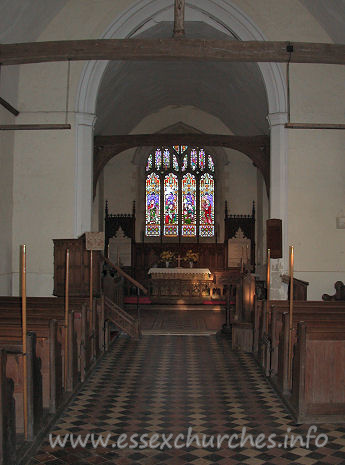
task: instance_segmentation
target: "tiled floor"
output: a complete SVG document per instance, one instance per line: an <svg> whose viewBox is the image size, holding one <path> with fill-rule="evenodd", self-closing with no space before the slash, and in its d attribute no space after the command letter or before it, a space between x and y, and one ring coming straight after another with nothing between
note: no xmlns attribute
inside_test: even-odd
<svg viewBox="0 0 345 465"><path fill-rule="evenodd" d="M140 313L141 325L144 334L161 334L178 333L180 334L215 333L221 329L226 318L224 309L214 310L159 310L142 308ZM131 314L136 317L136 312L132 310Z"/></svg>
<svg viewBox="0 0 345 465"><path fill-rule="evenodd" d="M213 336L145 336L137 343L125 337L120 337L79 394L70 405L52 431L53 439L58 434L81 434L84 439L88 433L103 434L103 439L110 433L111 439L107 447L93 448L89 440L87 448L73 448L68 438L66 447L51 448L47 437L30 464L46 463L50 465L114 464L119 465L181 465L190 463L196 465L230 464L309 465L345 464L345 425L318 425L316 434L328 434L328 444L318 449L312 439L310 449L299 446L284 448L284 439L289 427L294 435L300 434L305 438L308 426L296 427L279 399L268 384L250 355L233 352L227 338ZM214 447L211 442L206 448L198 447L194 439L192 446L175 449L163 444L161 435L156 443L164 445L163 449L135 448L120 449L109 445L119 439L121 433L151 436L155 433L173 435L167 442L172 445L180 432L186 436L177 440L177 446L186 441L188 428L202 440L202 434L216 436ZM249 434L258 442L260 432L264 435L258 445L268 440L268 435L277 434L270 439L281 443L282 447L264 448L251 447ZM233 448L228 448L228 437L224 437L221 447L217 448L217 435L233 435L231 444ZM241 434L248 439L246 444L240 448Z"/></svg>

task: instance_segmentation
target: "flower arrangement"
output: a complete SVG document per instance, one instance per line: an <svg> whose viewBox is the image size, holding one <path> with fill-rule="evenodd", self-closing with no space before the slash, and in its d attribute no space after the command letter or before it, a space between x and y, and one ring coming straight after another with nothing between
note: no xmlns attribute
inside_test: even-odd
<svg viewBox="0 0 345 465"><path fill-rule="evenodd" d="M197 263L199 259L199 254L197 252L193 252L191 249L187 251L185 256L184 259L185 261L190 262Z"/></svg>
<svg viewBox="0 0 345 465"><path fill-rule="evenodd" d="M163 251L160 255L161 260L167 262L172 262L175 256L175 255L172 251L166 250L167 251Z"/></svg>

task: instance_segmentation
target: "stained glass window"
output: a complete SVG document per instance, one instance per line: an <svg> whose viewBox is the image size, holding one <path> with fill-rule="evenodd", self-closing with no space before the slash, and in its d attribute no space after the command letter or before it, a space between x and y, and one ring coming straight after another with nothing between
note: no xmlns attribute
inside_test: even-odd
<svg viewBox="0 0 345 465"><path fill-rule="evenodd" d="M186 171L188 163L188 158L186 154L183 159L182 171L184 171L182 172Z"/></svg>
<svg viewBox="0 0 345 465"><path fill-rule="evenodd" d="M176 155L173 155L173 167L175 171L179 171L179 167Z"/></svg>
<svg viewBox="0 0 345 465"><path fill-rule="evenodd" d="M152 164L153 158L152 154L150 154L147 160L146 171L150 171L152 168Z"/></svg>
<svg viewBox="0 0 345 465"><path fill-rule="evenodd" d="M196 169L198 160L197 156L197 152L194 148L191 152L190 157L190 163L192 170L194 170Z"/></svg>
<svg viewBox="0 0 345 465"><path fill-rule="evenodd" d="M208 166L210 170L210 171L214 172L214 164L213 159L211 155L208 155Z"/></svg>
<svg viewBox="0 0 345 465"><path fill-rule="evenodd" d="M196 236L196 180L195 176L190 173L187 174L182 177L182 206L183 210L182 215L182 236Z"/></svg>
<svg viewBox="0 0 345 465"><path fill-rule="evenodd" d="M203 171L205 168L205 151L202 149L200 149L199 154L199 168Z"/></svg>
<svg viewBox="0 0 345 465"><path fill-rule="evenodd" d="M155 166L158 171L161 167L162 161L162 157L161 150L159 149L157 149L155 153Z"/></svg>
<svg viewBox="0 0 345 465"><path fill-rule="evenodd" d="M157 147L148 157L146 163L146 221L145 234L149 237L163 236L168 237L175 237L180 235L184 237L214 237L215 223L215 183L214 176L215 168L213 157L202 148L177 145L170 147Z"/></svg>
<svg viewBox="0 0 345 465"><path fill-rule="evenodd" d="M170 167L170 153L168 149L165 149L163 155L163 166L166 170L167 169Z"/></svg>
<svg viewBox="0 0 345 465"><path fill-rule="evenodd" d="M170 173L169 175L165 176L164 181L164 235L169 236L178 236L178 179L176 175Z"/></svg>
<svg viewBox="0 0 345 465"><path fill-rule="evenodd" d="M212 175L207 173L202 175L200 179L200 228L199 232L200 236L205 237L210 237L214 235L214 180Z"/></svg>
<svg viewBox="0 0 345 465"><path fill-rule="evenodd" d="M147 176L146 181L146 236L160 236L160 180L158 174L153 173Z"/></svg>

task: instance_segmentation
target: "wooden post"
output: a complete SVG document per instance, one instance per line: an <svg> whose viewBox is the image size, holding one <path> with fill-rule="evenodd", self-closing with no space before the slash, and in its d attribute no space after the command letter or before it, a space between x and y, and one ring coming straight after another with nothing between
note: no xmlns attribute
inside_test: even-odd
<svg viewBox="0 0 345 465"><path fill-rule="evenodd" d="M7 386L6 367L7 355L5 349L0 349L0 464L2 465L5 463L5 459L7 446L6 436L7 422L7 411L6 406L7 394L6 396Z"/></svg>
<svg viewBox="0 0 345 465"><path fill-rule="evenodd" d="M90 287L89 306L89 321L90 331L92 331L93 319L92 311L93 305L93 250L90 250Z"/></svg>
<svg viewBox="0 0 345 465"><path fill-rule="evenodd" d="M294 377L296 374L296 381L294 378L294 388L296 391L296 396L298 417L297 418L300 423L305 422L306 406L306 356L307 346L306 348L307 340L307 328L305 322L298 322L298 335L297 356L298 364L294 370Z"/></svg>
<svg viewBox="0 0 345 465"><path fill-rule="evenodd" d="M99 308L100 313L99 322L99 350L102 352L106 351L105 350L104 323L104 295L102 292L101 296L100 305L100 310Z"/></svg>
<svg viewBox="0 0 345 465"><path fill-rule="evenodd" d="M183 37L185 33L184 30L184 16L185 4L185 0L175 0L174 15L174 30L173 34L174 38L179 37Z"/></svg>
<svg viewBox="0 0 345 465"><path fill-rule="evenodd" d="M26 336L27 341L26 344L27 352L25 357L27 368L27 377L26 388L24 388L24 393L27 392L27 421L26 436L26 440L32 441L34 439L35 429L35 424L38 420L35 418L34 399L34 370L35 344L36 340L34 332L28 332Z"/></svg>
<svg viewBox="0 0 345 465"><path fill-rule="evenodd" d="M294 250L293 246L290 246L290 255L289 253L290 258L289 262L290 272L290 291L289 314L289 355L288 376L289 386L291 389L292 373L292 369L293 341L292 337L293 325L293 286L294 264Z"/></svg>
<svg viewBox="0 0 345 465"><path fill-rule="evenodd" d="M76 375L77 377L76 368L77 359L75 338L74 323L74 311L71 311L68 316L68 330L67 334L68 342L68 368L67 373L68 371L67 383L66 388L67 392L73 392L76 382Z"/></svg>
<svg viewBox="0 0 345 465"><path fill-rule="evenodd" d="M288 313L283 313L282 342L282 353L280 362L282 365L281 373L282 377L281 381L282 385L282 391L284 395L289 395L289 334L290 336L288 318L289 317Z"/></svg>
<svg viewBox="0 0 345 465"><path fill-rule="evenodd" d="M267 252L267 287L266 306L266 334L268 334L269 328L269 317L270 297L270 261L271 251L268 247Z"/></svg>
<svg viewBox="0 0 345 465"><path fill-rule="evenodd" d="M65 321L64 344L64 387L65 393L67 389L68 367L68 326L69 322L68 318L69 310L69 258L69 249L66 249L66 259L65 282Z"/></svg>
<svg viewBox="0 0 345 465"><path fill-rule="evenodd" d="M26 338L27 330L27 312L26 289L26 246L22 244L21 249L21 283L22 305L22 333L23 355L23 378L24 386L23 397L24 419L24 432L25 440L29 439L28 438L28 395L27 388L28 390L27 369L27 342Z"/></svg>
<svg viewBox="0 0 345 465"><path fill-rule="evenodd" d="M49 322L49 374L50 388L49 409L49 413L56 414L57 406L58 393L57 390L57 365L56 361L57 357L57 320L51 319Z"/></svg>

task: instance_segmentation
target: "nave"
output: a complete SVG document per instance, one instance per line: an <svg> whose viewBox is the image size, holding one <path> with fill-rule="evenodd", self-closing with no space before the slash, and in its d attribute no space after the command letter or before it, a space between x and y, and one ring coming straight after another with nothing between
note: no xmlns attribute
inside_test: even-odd
<svg viewBox="0 0 345 465"><path fill-rule="evenodd" d="M251 447L249 438L243 447L238 447L243 427L256 439L259 434L264 433L266 440L270 434L276 434L276 442L283 442L289 427L294 435L300 434L305 440L309 425L296 426L286 408L266 380L251 354L232 351L230 341L223 336L207 336L143 336L138 342L125 336L118 337L110 350L105 355L81 390L73 399L51 431L53 439L59 434L80 434L84 439L88 433L103 436L111 435L108 447L93 448L89 441L86 448L73 448L68 441L65 447L51 448L47 435L29 464L65 465L104 464L129 465L133 464L150 465L181 465L189 463L196 465L226 464L271 465L286 465L295 464L310 465L343 464L345 460L345 425L317 425L317 434L328 434L328 445L317 449L312 438L309 449L302 447L276 447L269 449ZM112 448L110 444L122 434L133 435L173 434L174 439L180 432L186 436L189 428L202 439L201 435L239 435L239 439L234 438L234 448L229 448L226 439L219 449L215 447L196 447L196 441L190 448L126 449Z"/></svg>

